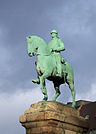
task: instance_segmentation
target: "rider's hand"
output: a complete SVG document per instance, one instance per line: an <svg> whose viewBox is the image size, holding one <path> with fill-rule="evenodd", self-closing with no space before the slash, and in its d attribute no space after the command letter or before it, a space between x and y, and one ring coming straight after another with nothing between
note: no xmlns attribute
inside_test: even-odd
<svg viewBox="0 0 96 134"><path fill-rule="evenodd" d="M56 52L57 51L54 47L53 49L52 47L51 52Z"/></svg>
<svg viewBox="0 0 96 134"><path fill-rule="evenodd" d="M54 52L55 50L51 48L51 52Z"/></svg>

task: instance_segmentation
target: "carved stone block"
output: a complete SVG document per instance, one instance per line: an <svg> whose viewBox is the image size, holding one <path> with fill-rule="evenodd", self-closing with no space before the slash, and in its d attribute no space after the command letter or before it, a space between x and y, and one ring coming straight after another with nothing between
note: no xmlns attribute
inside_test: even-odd
<svg viewBox="0 0 96 134"><path fill-rule="evenodd" d="M85 134L87 131L89 127L88 121L83 118L84 117L79 116L79 111L74 108L68 106L58 102L46 101L48 102L43 101L31 105L31 107L29 109L25 111L24 115L21 115L19 120L22 125L22 126L26 128L26 134Z"/></svg>

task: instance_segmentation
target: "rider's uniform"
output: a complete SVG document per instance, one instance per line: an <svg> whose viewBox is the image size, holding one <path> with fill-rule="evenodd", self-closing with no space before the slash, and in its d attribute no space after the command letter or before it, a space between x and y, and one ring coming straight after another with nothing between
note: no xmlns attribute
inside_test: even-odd
<svg viewBox="0 0 96 134"><path fill-rule="evenodd" d="M53 39L49 42L48 46L50 50L54 56L56 60L57 72L58 74L56 75L61 76L61 65L62 57L60 53L60 51L64 51L65 49L65 47L63 42L59 37L56 37L52 38Z"/></svg>

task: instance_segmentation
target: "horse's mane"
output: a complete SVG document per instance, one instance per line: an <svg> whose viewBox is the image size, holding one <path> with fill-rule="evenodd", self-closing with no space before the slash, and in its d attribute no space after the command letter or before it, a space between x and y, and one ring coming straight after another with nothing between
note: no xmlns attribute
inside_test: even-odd
<svg viewBox="0 0 96 134"><path fill-rule="evenodd" d="M40 37L39 36L31 35L33 36L28 36L27 39L29 40L30 38L31 41L36 43L37 44L38 43L44 46L44 45L47 46L46 42Z"/></svg>

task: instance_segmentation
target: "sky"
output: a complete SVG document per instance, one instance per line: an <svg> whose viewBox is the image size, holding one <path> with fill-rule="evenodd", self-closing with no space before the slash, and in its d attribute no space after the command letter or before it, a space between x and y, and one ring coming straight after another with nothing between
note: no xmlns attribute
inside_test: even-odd
<svg viewBox="0 0 96 134"><path fill-rule="evenodd" d="M27 47L26 36L35 35L39 36L45 40L47 44L52 39L50 34L51 30L56 29L58 32L58 36L64 41L66 51L62 52L63 57L64 55L65 60L69 62L72 66L74 71L74 83L76 94L76 100L83 100L96 101L96 73L95 69L96 65L96 36L95 38L96 32L96 0L62 0L58 1L54 0L10 0L0 0L0 134L15 134L20 133L25 134L25 130L19 122L19 116L23 114L25 110L29 108L31 104L41 101L43 97L39 85L32 83L32 79L35 79L37 74L36 75L35 65L36 57L29 57L27 53ZM61 102L65 104L73 99L72 98L68 85L62 85L60 89L61 93L57 101ZM46 80L47 85L46 86L48 92L49 100L51 100L55 91L53 87L52 82Z"/></svg>

